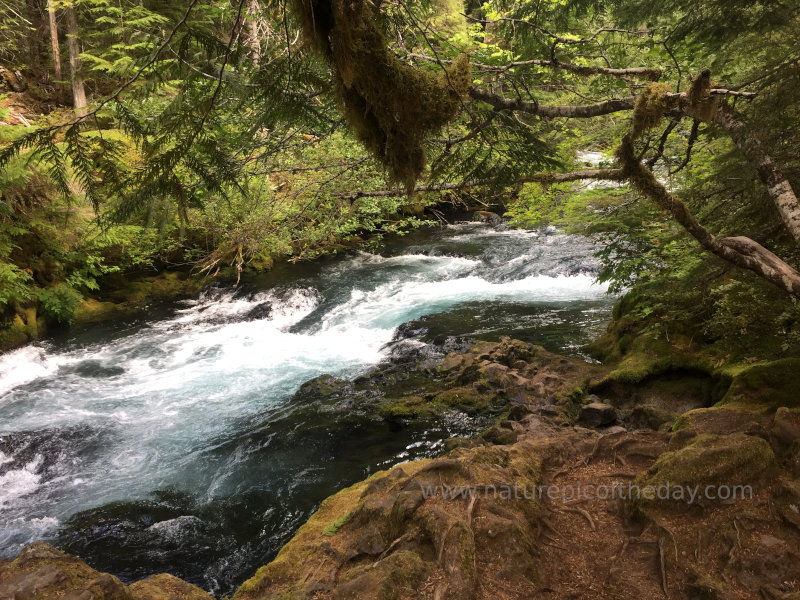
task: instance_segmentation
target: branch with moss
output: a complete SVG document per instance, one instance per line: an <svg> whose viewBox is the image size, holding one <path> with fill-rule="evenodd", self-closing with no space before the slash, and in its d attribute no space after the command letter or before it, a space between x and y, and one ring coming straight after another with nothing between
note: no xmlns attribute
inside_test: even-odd
<svg viewBox="0 0 800 600"><path fill-rule="evenodd" d="M752 239L742 236L717 238L698 222L687 206L677 197L668 191L642 163L636 158L631 135L627 134L623 139L616 153L618 159L621 164L624 178L628 180L633 187L652 201L660 208L666 211L694 237L704 249L735 265L753 272L796 297L800 298L800 274L784 261Z"/></svg>
<svg viewBox="0 0 800 600"><path fill-rule="evenodd" d="M601 116L617 112L630 110L634 108L635 98L612 99L599 103L587 105L541 105L537 102L524 101L518 98L507 98L473 86L468 91L471 98L487 103L497 110L517 111L548 118L589 118Z"/></svg>
<svg viewBox="0 0 800 600"><path fill-rule="evenodd" d="M623 169L587 169L570 172L556 173L540 173L518 178L511 182L503 182L496 180L478 180L416 186L412 193L453 191L481 187L495 187L504 185L516 185L524 183L538 183L551 184L585 180L595 180L620 181L624 179ZM372 191L358 191L350 193L342 193L332 194L336 197L353 201L359 198L372 197L399 197L405 195L408 191L399 188L395 189Z"/></svg>
<svg viewBox="0 0 800 600"><path fill-rule="evenodd" d="M617 77L639 77L655 81L661 77L662 70L644 67L616 68L592 66L582 66L556 60L530 59L530 60L511 62L504 65L491 65L472 62L472 67L486 71L502 73L512 69L533 66L540 66L561 69L583 75L607 75ZM409 58L431 62L441 62L447 64L453 62L448 60L438 60L434 57L417 53L410 53L405 56Z"/></svg>

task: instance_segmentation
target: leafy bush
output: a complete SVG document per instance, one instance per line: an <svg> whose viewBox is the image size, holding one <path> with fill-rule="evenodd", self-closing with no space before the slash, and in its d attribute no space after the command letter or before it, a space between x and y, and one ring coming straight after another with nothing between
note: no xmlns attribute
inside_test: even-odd
<svg viewBox="0 0 800 600"><path fill-rule="evenodd" d="M40 311L46 319L50 322L61 324L69 324L73 321L74 314L79 304L83 298L82 294L68 284L64 283L60 283L53 287L42 290L39 294Z"/></svg>
<svg viewBox="0 0 800 600"><path fill-rule="evenodd" d="M32 280L31 275L27 272L12 264L0 262L0 311L10 304L19 303L23 303L29 300L33 297L33 292L30 285Z"/></svg>

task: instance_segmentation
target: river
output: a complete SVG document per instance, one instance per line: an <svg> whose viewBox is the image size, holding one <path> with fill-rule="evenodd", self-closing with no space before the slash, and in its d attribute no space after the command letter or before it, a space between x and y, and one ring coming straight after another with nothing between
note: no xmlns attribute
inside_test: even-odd
<svg viewBox="0 0 800 600"><path fill-rule="evenodd" d="M165 570L223 596L269 560L327 495L391 464L441 452L444 440L453 435L475 435L488 423L461 415L397 430L353 401L347 409L332 410L301 403L294 395L302 383L323 373L351 380L392 359L400 331L406 342L446 351L448 340L511 336L544 345L552 351L574 353L604 330L614 300L594 281L597 265L590 242L578 237L522 231L468 223L415 233L393 241L376 253L359 252L300 265L283 266L270 273L245 280L237 289L211 288L196 299L152 307L140 316L88 328L0 356L0 558L14 556L25 543L42 538L87 560L93 567L132 580Z"/></svg>

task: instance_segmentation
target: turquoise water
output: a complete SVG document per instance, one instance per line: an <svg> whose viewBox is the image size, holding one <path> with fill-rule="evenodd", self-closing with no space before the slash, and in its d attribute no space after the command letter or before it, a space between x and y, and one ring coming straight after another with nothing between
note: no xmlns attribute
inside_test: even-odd
<svg viewBox="0 0 800 600"><path fill-rule="evenodd" d="M575 351L604 328L612 301L592 279L596 269L590 243L580 238L492 228L484 225L465 224L417 234L390 244L380 255L362 252L277 271L245 282L238 290L212 289L196 299L153 309L136 319L97 327L0 356L0 557L12 556L29 541L44 538L87 559L95 567L131 579L167 570L218 594L226 594L275 554L324 497L382 467L439 452L447 436L475 433L486 425L460 416L395 431L374 415L359 409L358 397L338 409L292 400L300 384L324 372L347 379L363 374L389 358L399 326L413 320L422 332L414 343L422 345L455 337L495 337L507 333L563 351Z"/></svg>

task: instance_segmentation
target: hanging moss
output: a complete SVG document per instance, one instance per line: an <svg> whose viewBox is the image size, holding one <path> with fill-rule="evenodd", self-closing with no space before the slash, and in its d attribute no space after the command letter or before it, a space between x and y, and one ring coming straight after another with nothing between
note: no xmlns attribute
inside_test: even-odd
<svg viewBox="0 0 800 600"><path fill-rule="evenodd" d="M295 9L306 37L311 45L324 55L333 68L335 90L346 120L359 141L387 167L392 177L411 190L424 168L426 160L422 143L425 136L438 130L454 117L471 82L469 59L461 54L448 70L439 75L404 64L390 51L371 4L364 0L295 0Z"/></svg>
<svg viewBox="0 0 800 600"><path fill-rule="evenodd" d="M703 70L692 82L692 84L687 94L687 98L691 109L691 113L693 117L703 122L711 122L716 114L717 110L717 100L709 93L712 86L709 70Z"/></svg>
<svg viewBox="0 0 800 600"><path fill-rule="evenodd" d="M635 138L644 132L658 125L664 117L664 113L670 108L670 100L666 94L671 90L666 84L654 82L647 85L641 93L636 99L631 130L631 134Z"/></svg>

